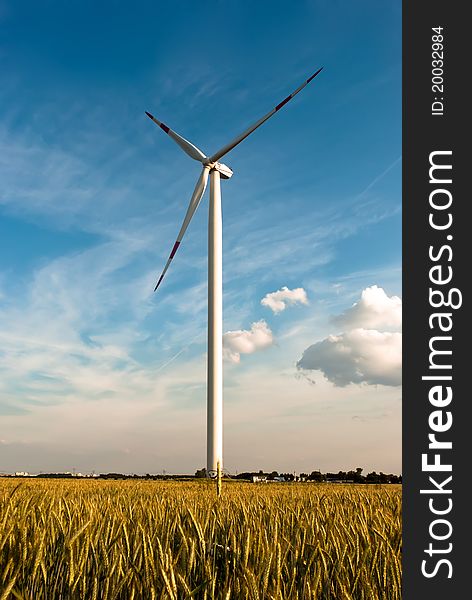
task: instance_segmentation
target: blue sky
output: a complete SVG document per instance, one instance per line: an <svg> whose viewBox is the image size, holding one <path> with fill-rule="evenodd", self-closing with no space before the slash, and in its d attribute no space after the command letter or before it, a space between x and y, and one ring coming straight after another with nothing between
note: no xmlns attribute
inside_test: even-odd
<svg viewBox="0 0 472 600"><path fill-rule="evenodd" d="M322 65L323 72L289 104L224 159L235 171L232 180L222 183L224 231L224 330L237 333L227 345L225 368L225 467L231 471L255 468L291 470L363 468L401 471L401 389L398 378L399 306L401 286L401 3L393 1L207 2L82 2L0 2L0 241L0 470L98 470L191 472L205 463L206 229L208 198L204 199L158 294L151 293L181 224L200 167L144 116L147 109L210 155L268 111ZM267 295L282 291L283 310L274 311ZM249 340L250 352L238 352Z"/></svg>

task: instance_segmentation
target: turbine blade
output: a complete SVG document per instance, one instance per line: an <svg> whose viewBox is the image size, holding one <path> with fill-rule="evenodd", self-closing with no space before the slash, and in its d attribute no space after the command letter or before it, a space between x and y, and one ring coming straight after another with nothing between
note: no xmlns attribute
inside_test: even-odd
<svg viewBox="0 0 472 600"><path fill-rule="evenodd" d="M169 267L173 259L188 226L194 214L197 209L205 191L207 184L209 171L209 167L205 166L197 182L193 193L181 228L165 266L154 289L156 291L163 279L165 274Z"/></svg>
<svg viewBox="0 0 472 600"><path fill-rule="evenodd" d="M311 76L291 94L288 96L269 112L232 141L226 145L213 155L211 156L210 161L212 163L216 162L246 138L272 116L277 112L295 96L317 76L323 68L323 66Z"/></svg>
<svg viewBox="0 0 472 600"><path fill-rule="evenodd" d="M160 121L149 112L145 111L145 114L152 120L166 133L192 158L200 162L201 162L207 158L205 154L198 148L193 144L181 136L171 129L166 125Z"/></svg>

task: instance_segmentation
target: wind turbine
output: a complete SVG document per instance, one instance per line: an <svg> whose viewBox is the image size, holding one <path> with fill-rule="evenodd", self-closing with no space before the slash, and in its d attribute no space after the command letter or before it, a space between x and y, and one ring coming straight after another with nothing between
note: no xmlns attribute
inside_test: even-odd
<svg viewBox="0 0 472 600"><path fill-rule="evenodd" d="M157 291L179 247L189 224L203 196L210 175L210 196L208 230L208 351L207 374L207 475L220 475L223 467L223 432L222 419L223 407L222 322L222 226L220 178L229 179L233 174L233 170L218 161L233 149L285 105L316 77L323 68L320 68L274 108L233 140L208 158L200 149L174 131L146 110L146 115L151 119L180 146L183 151L195 160L202 163L203 168L195 187L182 225L168 259L153 291Z"/></svg>

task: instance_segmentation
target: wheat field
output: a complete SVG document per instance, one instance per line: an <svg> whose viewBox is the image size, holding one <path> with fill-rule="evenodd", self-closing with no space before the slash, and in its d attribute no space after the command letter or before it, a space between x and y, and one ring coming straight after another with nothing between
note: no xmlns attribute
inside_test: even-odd
<svg viewBox="0 0 472 600"><path fill-rule="evenodd" d="M401 600L401 486L367 486L299 483L259 484L224 482L222 496L217 500L213 482L62 480L24 480L3 477L0 482L0 600L119 599L127 600L168 599L246 599Z"/></svg>

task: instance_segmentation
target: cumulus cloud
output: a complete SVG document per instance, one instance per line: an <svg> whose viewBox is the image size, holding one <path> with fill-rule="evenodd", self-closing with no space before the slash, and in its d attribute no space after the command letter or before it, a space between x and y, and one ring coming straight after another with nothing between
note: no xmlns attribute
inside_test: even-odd
<svg viewBox="0 0 472 600"><path fill-rule="evenodd" d="M234 363L240 363L240 354L251 354L268 347L272 345L274 341L272 332L265 321L261 320L252 324L250 330L245 330L229 331L223 335L223 341L224 357L228 360Z"/></svg>
<svg viewBox="0 0 472 600"><path fill-rule="evenodd" d="M358 328L339 335L330 335L325 339L308 347L297 365L298 369L321 370L328 380L339 386L343 386L354 383L378 384L392 386L401 385L401 362L402 334L397 332L383 332Z"/></svg>
<svg viewBox="0 0 472 600"><path fill-rule="evenodd" d="M363 383L375 385L397 386L401 384L402 348L402 334L400 333L402 321L402 300L396 296L389 297L382 288L374 285L363 290L359 301L339 316L335 317L333 321L346 327L345 332L330 336L308 347L297 364L297 368L303 371L320 370L328 380L338 386L345 386L351 383L358 384Z"/></svg>
<svg viewBox="0 0 472 600"><path fill-rule="evenodd" d="M402 321L402 300L397 296L388 297L383 288L374 285L363 290L359 301L354 304L342 314L332 320L337 324L350 329L358 327L369 329L378 329L382 330L386 328L397 331L401 329Z"/></svg>
<svg viewBox="0 0 472 600"><path fill-rule="evenodd" d="M308 300L306 292L303 288L296 288L292 290L285 286L283 286L280 290L266 294L266 295L261 301L261 305L268 307L276 314L283 311L288 305L292 305L297 303L308 304Z"/></svg>

